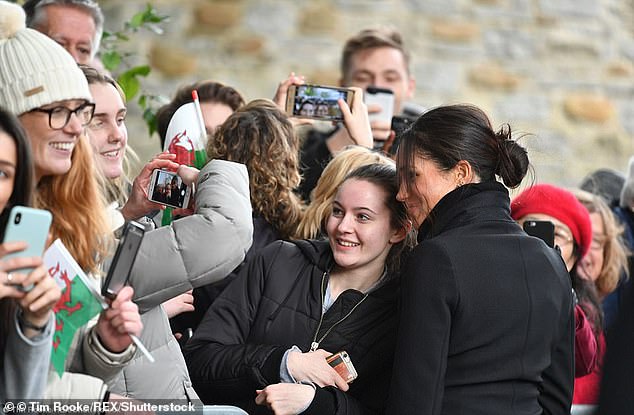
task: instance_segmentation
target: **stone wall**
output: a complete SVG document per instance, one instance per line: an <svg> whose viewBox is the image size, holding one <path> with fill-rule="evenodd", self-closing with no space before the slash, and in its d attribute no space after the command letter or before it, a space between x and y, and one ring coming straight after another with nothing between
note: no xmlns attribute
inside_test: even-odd
<svg viewBox="0 0 634 415"><path fill-rule="evenodd" d="M412 71L418 83L414 102L427 107L459 102L472 102L488 111L495 126L509 122L516 132L528 134L522 140L529 148L535 167L535 182L547 181L569 186L576 185L585 174L599 167L609 167L624 171L629 157L634 150L634 0L268 0L190 0L186 1L154 0L152 4L163 14L172 16L162 36L142 32L134 41L135 52L152 64L153 72L145 84L145 90L170 96L180 84L198 79L214 79L236 87L248 99L272 96L277 85L291 70L305 75L309 82L331 84L337 83L340 48L347 37L370 25L392 24L401 30L414 58ZM145 6L146 0L111 0L102 2L107 17L106 28L114 29ZM130 118L131 141L145 159L158 150L158 138L149 139L136 111Z"/></svg>

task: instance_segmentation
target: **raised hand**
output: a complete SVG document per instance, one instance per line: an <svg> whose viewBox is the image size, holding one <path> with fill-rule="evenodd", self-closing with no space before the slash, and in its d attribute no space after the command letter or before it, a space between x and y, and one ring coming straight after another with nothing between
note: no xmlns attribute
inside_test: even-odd
<svg viewBox="0 0 634 415"><path fill-rule="evenodd" d="M179 164L174 162L176 155L167 152L163 152L154 157L151 161L147 163L136 178L134 179L130 195L126 203L121 209L121 213L127 221L139 218L154 210L160 209L164 209L163 205L148 200L148 195L147 191L150 184L153 170L158 169L163 169L173 171L178 170Z"/></svg>

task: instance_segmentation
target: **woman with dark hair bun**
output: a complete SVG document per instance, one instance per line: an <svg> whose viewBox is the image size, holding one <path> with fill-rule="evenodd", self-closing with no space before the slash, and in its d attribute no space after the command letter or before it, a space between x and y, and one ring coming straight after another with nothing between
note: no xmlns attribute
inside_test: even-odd
<svg viewBox="0 0 634 415"><path fill-rule="evenodd" d="M512 139L508 125L495 133L486 114L475 106L453 105L434 109L424 114L403 134L397 157L400 190L397 198L406 204L411 219L418 230L418 245L408 258L403 270L401 294L401 312L388 414L563 414L570 414L574 373L573 337L574 333L573 300L570 279L560 255L537 238L528 236L510 217L509 191L495 179L498 175L508 187L518 187L529 169L527 151Z"/></svg>

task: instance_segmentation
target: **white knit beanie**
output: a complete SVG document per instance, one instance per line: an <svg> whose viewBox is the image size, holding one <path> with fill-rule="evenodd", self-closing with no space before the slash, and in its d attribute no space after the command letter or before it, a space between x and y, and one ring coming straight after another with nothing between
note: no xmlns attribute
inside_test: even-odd
<svg viewBox="0 0 634 415"><path fill-rule="evenodd" d="M93 100L85 77L70 54L61 46L44 34L25 27L25 14L22 8L15 4L0 0L0 105L16 115L62 100L80 99Z"/></svg>

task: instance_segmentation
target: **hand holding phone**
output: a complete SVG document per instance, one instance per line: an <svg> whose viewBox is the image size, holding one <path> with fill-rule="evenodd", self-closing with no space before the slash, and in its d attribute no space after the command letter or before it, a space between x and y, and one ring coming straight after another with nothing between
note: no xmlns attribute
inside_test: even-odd
<svg viewBox="0 0 634 415"><path fill-rule="evenodd" d="M130 220L125 227L123 233L104 282L102 286L102 295L107 298L114 299L122 288L126 285L143 238L145 229L142 225Z"/></svg>
<svg viewBox="0 0 634 415"><path fill-rule="evenodd" d="M51 213L45 210L37 209L21 206L14 206L11 210L4 236L3 243L26 241L26 248L22 250L15 250L5 255L3 259L5 261L15 258L24 258L37 257L41 258L48 238L49 229L52 221L52 217ZM28 274L33 271L34 266L24 266L10 269L10 271ZM33 283L26 286L20 284L15 287L26 292L33 288ZM20 262L28 261L26 259Z"/></svg>
<svg viewBox="0 0 634 415"><path fill-rule="evenodd" d="M341 377L349 384L359 376L347 352L345 351L341 351L330 356L326 360L330 366L334 368Z"/></svg>
<svg viewBox="0 0 634 415"><path fill-rule="evenodd" d="M191 194L191 187L184 183L182 179L177 173L167 170L155 169L152 173L151 181L148 191L148 199L151 201L176 208L187 208Z"/></svg>
<svg viewBox="0 0 634 415"><path fill-rule="evenodd" d="M343 115L339 107L338 100L343 99L351 108L354 95L354 92L349 88L345 88L307 84L301 85L290 85L287 92L286 113L292 117L308 118L312 119L328 121L343 121Z"/></svg>

